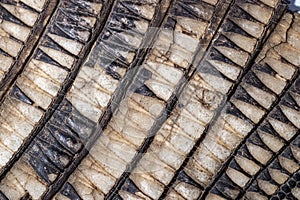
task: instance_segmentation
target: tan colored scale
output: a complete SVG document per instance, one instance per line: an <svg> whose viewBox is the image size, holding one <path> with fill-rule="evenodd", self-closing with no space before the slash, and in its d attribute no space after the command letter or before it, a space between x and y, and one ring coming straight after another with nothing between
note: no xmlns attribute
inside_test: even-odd
<svg viewBox="0 0 300 200"><path fill-rule="evenodd" d="M6 74L13 63L13 58L11 57L0 54L0 79L3 79L5 75Z"/></svg>
<svg viewBox="0 0 300 200"><path fill-rule="evenodd" d="M14 168L11 169L3 180L1 180L0 189L9 199L21 199L28 192L30 196L31 196L33 200L38 200L42 194L46 191L46 184L40 180L38 176L34 170L25 162L21 160L19 160L16 164Z"/></svg>
<svg viewBox="0 0 300 200"><path fill-rule="evenodd" d="M10 159L20 146L25 138L26 138L37 124L43 113L36 108L25 103L12 98L7 98L3 103L0 109L0 118L2 122L0 126L0 140L1 144L0 148L1 160L0 167L2 168Z"/></svg>
<svg viewBox="0 0 300 200"><path fill-rule="evenodd" d="M300 199L300 191L299 187L296 187L292 189L292 193L293 195L296 199Z"/></svg>
<svg viewBox="0 0 300 200"><path fill-rule="evenodd" d="M167 196L166 200L173 200L174 199L183 200L186 198L182 198L184 197L178 193L178 192L173 189L170 189L169 193L168 191L168 198Z"/></svg>
<svg viewBox="0 0 300 200"><path fill-rule="evenodd" d="M176 191L181 196L185 199L197 199L197 197L203 192L200 189L194 186L190 185L186 183L181 182L177 182L176 184L175 182L174 191ZM168 197L170 194L169 192Z"/></svg>
<svg viewBox="0 0 300 200"><path fill-rule="evenodd" d="M12 5L4 3L0 3L0 5L4 7L9 13L18 19L26 25L25 26L3 19L0 20L0 49L7 53L7 54L11 56L0 55L0 80L3 80L6 74L12 66L13 66L14 62L13 58L17 58L21 51L25 47L24 43L26 43L31 33L35 28L36 23L41 15L40 13L31 10L23 7L19 5ZM41 1L38 3L42 8L45 5L46 1ZM31 4L27 5L32 8ZM23 2L26 4L27 1Z"/></svg>
<svg viewBox="0 0 300 200"><path fill-rule="evenodd" d="M64 67L68 68L68 69L72 68L73 64L73 62L74 64L76 59L72 56L63 52L50 48L42 46L40 46L39 49L54 60L55 61Z"/></svg>
<svg viewBox="0 0 300 200"><path fill-rule="evenodd" d="M32 27L35 23L38 18L38 14L32 11L21 7L17 5L17 6L1 3L2 6L6 9L14 16L19 19L27 25Z"/></svg>
<svg viewBox="0 0 300 200"><path fill-rule="evenodd" d="M47 109L51 102L54 97L55 97L68 73L63 69L57 66L32 59L29 63L24 72L17 80L17 83L21 90L25 92L37 105L43 107L41 108ZM28 85L32 86L28 88Z"/></svg>
<svg viewBox="0 0 300 200"><path fill-rule="evenodd" d="M20 1L27 5L41 12L46 2L46 0L22 0Z"/></svg>

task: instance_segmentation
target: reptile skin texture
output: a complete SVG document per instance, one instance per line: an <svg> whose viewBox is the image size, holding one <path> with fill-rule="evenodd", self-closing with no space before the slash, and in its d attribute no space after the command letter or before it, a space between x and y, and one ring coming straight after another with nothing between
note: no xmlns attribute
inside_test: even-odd
<svg viewBox="0 0 300 200"><path fill-rule="evenodd" d="M0 200L164 200L300 200L300 194L300 29L300 14L296 13L297 7L286 0L0 0Z"/></svg>

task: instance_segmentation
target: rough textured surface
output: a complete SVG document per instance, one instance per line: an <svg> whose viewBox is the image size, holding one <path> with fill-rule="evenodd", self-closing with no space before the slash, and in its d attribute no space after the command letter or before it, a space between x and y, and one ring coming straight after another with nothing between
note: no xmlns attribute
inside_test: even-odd
<svg viewBox="0 0 300 200"><path fill-rule="evenodd" d="M80 200L121 199L139 200L146 199L206 199L210 200L235 199L256 200L273 199L300 199L300 80L299 76L300 56L300 16L287 10L287 2L278 0L123 0L0 0L0 200L33 199Z"/></svg>

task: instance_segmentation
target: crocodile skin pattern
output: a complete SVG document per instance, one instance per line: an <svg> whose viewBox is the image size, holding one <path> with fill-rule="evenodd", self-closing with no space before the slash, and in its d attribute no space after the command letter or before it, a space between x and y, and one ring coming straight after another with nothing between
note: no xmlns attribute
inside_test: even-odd
<svg viewBox="0 0 300 200"><path fill-rule="evenodd" d="M0 0L0 200L123 200L237 200L300 200L300 38L300 15L295 12L298 8L283 0Z"/></svg>

